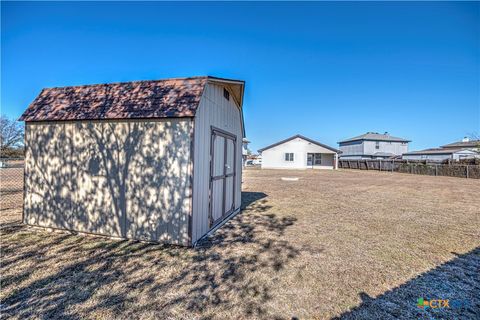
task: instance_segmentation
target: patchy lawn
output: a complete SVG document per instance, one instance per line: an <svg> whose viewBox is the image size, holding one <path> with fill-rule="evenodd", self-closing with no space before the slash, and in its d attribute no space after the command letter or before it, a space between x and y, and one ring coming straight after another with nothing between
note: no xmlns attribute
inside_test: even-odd
<svg viewBox="0 0 480 320"><path fill-rule="evenodd" d="M474 318L480 314L480 181L455 178L357 171L293 171L247 170L244 174L243 211L196 249L157 245L131 241L115 241L100 237L34 230L19 224L21 210L13 210L10 203L1 206L1 314L2 318L164 318L327 318L341 316L345 318ZM462 301L456 308L423 310L416 306L417 298L448 299ZM281 177L299 177L299 181L282 181Z"/></svg>

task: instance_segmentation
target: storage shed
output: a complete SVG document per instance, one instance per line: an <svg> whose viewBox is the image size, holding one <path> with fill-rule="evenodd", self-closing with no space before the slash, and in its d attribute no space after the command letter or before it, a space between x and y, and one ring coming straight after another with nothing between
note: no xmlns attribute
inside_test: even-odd
<svg viewBox="0 0 480 320"><path fill-rule="evenodd" d="M206 76L199 77L53 88L44 89L19 119L25 121L25 184L23 220L25 224L119 237L191 246L204 235L240 210L241 197L242 143L244 136L242 109L244 81L224 79Z"/></svg>

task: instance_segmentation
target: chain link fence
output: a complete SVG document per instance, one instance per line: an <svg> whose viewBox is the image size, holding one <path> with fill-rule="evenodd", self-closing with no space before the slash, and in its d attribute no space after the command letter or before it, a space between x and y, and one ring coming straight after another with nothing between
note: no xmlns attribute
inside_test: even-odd
<svg viewBox="0 0 480 320"><path fill-rule="evenodd" d="M21 217L23 206L23 188L24 158L0 158L0 222L3 223L8 221L19 220Z"/></svg>

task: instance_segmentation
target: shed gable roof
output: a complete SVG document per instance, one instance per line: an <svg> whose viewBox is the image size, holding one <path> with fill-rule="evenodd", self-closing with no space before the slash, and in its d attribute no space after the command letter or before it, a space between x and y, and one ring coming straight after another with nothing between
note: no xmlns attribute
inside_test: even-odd
<svg viewBox="0 0 480 320"><path fill-rule="evenodd" d="M52 88L43 89L19 119L25 121L51 121L74 120L123 119L187 117L194 117L199 105L205 86L209 81L223 83L228 86L241 86L236 91L237 95L236 99L241 106L244 82L206 76L200 77L115 83Z"/></svg>
<svg viewBox="0 0 480 320"><path fill-rule="evenodd" d="M308 138L299 134L296 135L278 142L258 150L260 153L266 150L277 146L297 138L299 138L309 142L325 148L337 153L341 153L341 151L326 145L314 140Z"/></svg>

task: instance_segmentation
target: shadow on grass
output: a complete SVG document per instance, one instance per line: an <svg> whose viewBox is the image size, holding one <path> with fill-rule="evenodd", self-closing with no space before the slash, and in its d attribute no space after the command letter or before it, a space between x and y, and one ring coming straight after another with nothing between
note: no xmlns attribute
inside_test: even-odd
<svg viewBox="0 0 480 320"><path fill-rule="evenodd" d="M194 249L132 241L115 241L97 237L33 231L18 224L2 226L2 291L1 312L3 317L27 317L80 319L86 316L131 318L141 316L148 318L177 318L181 316L209 318L219 313L230 314L233 309L237 315L245 317L281 317L266 310L265 304L272 299L272 282L255 279L260 274L269 279L274 273L284 269L287 264L299 254L299 250L285 241L283 236L286 229L294 224L296 219L292 217L279 217L272 213L265 194L256 192L243 192L242 212Z"/></svg>
<svg viewBox="0 0 480 320"><path fill-rule="evenodd" d="M373 299L365 293L360 294L362 302L359 306L350 311L343 314L339 319L395 319L399 318L410 319L424 318L429 319L478 319L480 315L480 247L465 254L457 254L456 258L420 275L402 285ZM435 299L449 299L450 308L418 308L417 301L420 297L426 300Z"/></svg>

